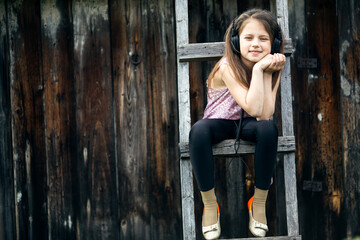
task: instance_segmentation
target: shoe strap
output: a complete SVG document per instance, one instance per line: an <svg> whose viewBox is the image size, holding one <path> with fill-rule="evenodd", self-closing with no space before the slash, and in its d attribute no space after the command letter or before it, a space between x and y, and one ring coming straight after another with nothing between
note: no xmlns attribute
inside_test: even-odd
<svg viewBox="0 0 360 240"><path fill-rule="evenodd" d="M218 229L218 223L208 226L204 226L203 225L202 230L204 234L212 231L217 231Z"/></svg>
<svg viewBox="0 0 360 240"><path fill-rule="evenodd" d="M255 228L259 228L262 229L266 231L268 231L268 226L265 224L263 224L255 220L254 219L254 224Z"/></svg>

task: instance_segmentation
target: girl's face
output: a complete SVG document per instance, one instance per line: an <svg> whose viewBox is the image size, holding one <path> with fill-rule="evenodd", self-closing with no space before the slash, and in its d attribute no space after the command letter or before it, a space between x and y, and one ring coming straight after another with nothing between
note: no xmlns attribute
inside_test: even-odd
<svg viewBox="0 0 360 240"><path fill-rule="evenodd" d="M265 29L264 25L259 21L255 19L251 19L247 21L247 22L239 36L241 58L245 65L251 68L260 60L271 52L271 48L270 35Z"/></svg>

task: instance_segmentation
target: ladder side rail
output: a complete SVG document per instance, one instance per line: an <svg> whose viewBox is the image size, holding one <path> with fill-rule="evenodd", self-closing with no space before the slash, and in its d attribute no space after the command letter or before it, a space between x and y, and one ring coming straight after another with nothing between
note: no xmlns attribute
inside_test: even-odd
<svg viewBox="0 0 360 240"><path fill-rule="evenodd" d="M295 236L299 235L298 211L297 194L296 174L295 157L295 153L290 153L288 154L284 154L284 176L285 188L286 210L287 220L288 236ZM282 131L284 136L294 136L293 123L292 94L291 81L290 56L286 56L286 62L281 79L281 104L282 126ZM288 4L287 0L276 0L276 12L278 21L283 31L284 38L289 38L288 9Z"/></svg>
<svg viewBox="0 0 360 240"><path fill-rule="evenodd" d="M186 160L180 158L180 175L181 179L182 211L183 239L188 240L196 239L195 222L194 199L194 194L193 179L190 161ZM189 70L189 62L179 62L179 54L177 53L177 77L178 99L179 123L179 142L188 141L191 126L190 105L190 93ZM175 3L176 27L176 38L177 50L178 52L178 46L186 44L189 42L188 35L188 4L187 0L176 0Z"/></svg>

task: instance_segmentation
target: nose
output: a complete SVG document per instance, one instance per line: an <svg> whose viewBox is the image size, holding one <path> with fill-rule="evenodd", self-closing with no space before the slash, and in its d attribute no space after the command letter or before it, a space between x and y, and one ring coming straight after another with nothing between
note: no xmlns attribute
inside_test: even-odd
<svg viewBox="0 0 360 240"><path fill-rule="evenodd" d="M254 38L251 45L254 47L260 46L259 45L259 40L256 38Z"/></svg>

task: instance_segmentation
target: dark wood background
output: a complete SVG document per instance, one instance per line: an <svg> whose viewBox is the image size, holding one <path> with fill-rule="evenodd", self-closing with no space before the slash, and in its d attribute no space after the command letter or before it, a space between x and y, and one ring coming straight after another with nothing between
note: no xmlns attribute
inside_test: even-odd
<svg viewBox="0 0 360 240"><path fill-rule="evenodd" d="M182 239L178 148L178 120L176 78L176 55L174 1L160 0L113 0L71 1L49 0L0 0L0 239ZM295 51L291 58L295 133L297 144L296 156L300 229L303 239L342 239L360 236L360 175L360 115L358 110L360 94L360 46L359 41L360 1L311 0L289 0L289 25ZM246 172L243 164L236 159L216 159L216 187L222 213L223 237L246 237L248 233L246 219L246 201L251 193L252 183L243 184ZM222 41L226 28L235 16L247 9L254 7L273 9L274 1L263 0L251 1L189 0L190 42ZM206 102L205 83L207 75L215 62L195 62L190 64L191 84L191 111L193 123L202 116ZM267 210L271 235L286 234L283 206L275 204L276 191L281 193L281 156L279 156L275 184L271 187ZM195 193L197 229L199 237L202 207L197 189ZM248 165L252 166L252 156L244 158Z"/></svg>

